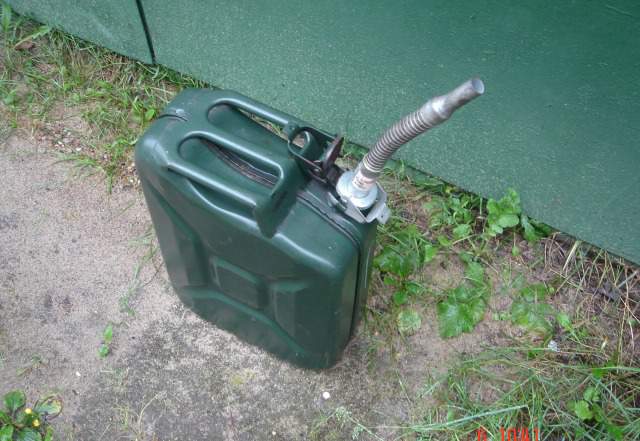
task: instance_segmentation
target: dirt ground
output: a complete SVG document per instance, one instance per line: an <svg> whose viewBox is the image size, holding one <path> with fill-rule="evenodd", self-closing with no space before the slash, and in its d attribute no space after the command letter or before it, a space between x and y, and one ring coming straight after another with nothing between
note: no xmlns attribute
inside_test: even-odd
<svg viewBox="0 0 640 441"><path fill-rule="evenodd" d="M422 328L393 357L384 345L374 345L362 333L352 341L339 365L323 372L295 368L211 325L184 308L173 292L158 253L135 278L136 271L151 248L142 239L151 237L151 222L140 190L116 186L110 195L101 177L75 177L72 164L62 162L36 138L15 130L0 146L0 392L22 387L31 400L48 391L58 392L64 400L64 411L54 424L62 439L89 440L299 440L308 439L315 429L318 439L348 439L349 430L317 428L318 422L342 405L369 427L398 425L430 402L428 396L415 401L428 376L441 371L451 357L478 350L482 343L492 345L502 332L500 323L487 319L473 333L446 341L439 338L434 311L424 311ZM104 359L97 354L106 324L115 325L111 353ZM385 440L399 434L391 428L377 428L377 435ZM434 279L450 276L434 274Z"/></svg>

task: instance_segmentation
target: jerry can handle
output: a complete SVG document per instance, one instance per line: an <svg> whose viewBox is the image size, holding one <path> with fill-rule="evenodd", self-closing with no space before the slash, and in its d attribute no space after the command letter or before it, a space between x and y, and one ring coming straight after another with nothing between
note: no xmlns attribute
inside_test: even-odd
<svg viewBox="0 0 640 441"><path fill-rule="evenodd" d="M331 154L340 152L341 138L314 127L299 118L273 108L234 91L204 89L187 89L180 94L163 112L161 116L173 116L185 121L195 122L199 129L211 127L208 114L217 106L228 106L255 116L281 127L289 144L289 153L307 175L310 169L314 178L318 175L325 175L328 167L335 159ZM299 152L291 148L296 137L303 133L311 139ZM252 149L262 152L266 157L270 155L269 150L253 145Z"/></svg>
<svg viewBox="0 0 640 441"><path fill-rule="evenodd" d="M305 181L304 175L294 160L284 164L274 160L270 151L211 124L206 116L211 109L218 105L227 105L241 109L277 124L286 126L292 124L296 126L305 124L295 118L233 92L217 91L213 94L221 96L207 100L207 112L194 117L183 119L185 133L178 145L165 150L167 168L227 198L235 200L250 210L261 232L269 237L274 235L278 225L286 216L290 207L295 201L297 191ZM216 176L209 173L197 165L183 158L180 153L180 146L189 139L200 139L205 140L253 162L257 165L278 175L278 180L267 197L257 195L235 183L221 180Z"/></svg>
<svg viewBox="0 0 640 441"><path fill-rule="evenodd" d="M296 117L276 109L233 91L215 91L214 94L218 95L212 102L208 110L220 105L227 105L254 115L259 117L281 127L283 132L286 136L289 143L289 152L295 160L305 168L310 166L318 171L322 168L320 164L313 164L311 160L305 156L309 153L314 153L320 156L327 151L332 149L336 140L341 144L341 139L329 133L314 127ZM302 133L306 133L314 139L316 143L310 143L299 153L292 151L291 146L295 138ZM336 152L340 151L339 147ZM325 160L328 158L321 158Z"/></svg>
<svg viewBox="0 0 640 441"><path fill-rule="evenodd" d="M274 235L277 227L287 214L291 197L295 198L295 189L290 186L295 177L289 178L289 173L276 162L255 154L248 146L230 140L228 135L222 136L216 128L205 130L192 130L187 133L182 142L195 138L207 140L242 156L249 157L267 168L277 171L279 178L268 197L261 197L232 182L220 180L216 175L207 172L199 166L184 159L180 154L178 149L167 149L167 168L225 197L239 202L250 210L262 233L269 237Z"/></svg>
<svg viewBox="0 0 640 441"><path fill-rule="evenodd" d="M307 124L301 120L293 116L256 101L239 93L230 91L216 91L215 94L219 96L212 101L210 109L219 105L227 105L250 113L277 125L282 126L287 136L290 136L288 128L294 128L306 126Z"/></svg>

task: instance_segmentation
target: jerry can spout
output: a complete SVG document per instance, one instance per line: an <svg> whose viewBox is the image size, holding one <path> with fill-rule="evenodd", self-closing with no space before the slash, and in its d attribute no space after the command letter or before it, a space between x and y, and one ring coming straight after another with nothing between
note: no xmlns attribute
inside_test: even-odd
<svg viewBox="0 0 640 441"><path fill-rule="evenodd" d="M446 94L432 98L416 111L404 117L384 132L354 170L343 174L338 183L337 190L343 201L362 211L366 211L379 204L380 199L384 192L377 183L378 178L382 172L386 163L399 148L417 136L446 121L456 110L484 93L484 83L478 78L472 78ZM377 220L385 221L385 216Z"/></svg>

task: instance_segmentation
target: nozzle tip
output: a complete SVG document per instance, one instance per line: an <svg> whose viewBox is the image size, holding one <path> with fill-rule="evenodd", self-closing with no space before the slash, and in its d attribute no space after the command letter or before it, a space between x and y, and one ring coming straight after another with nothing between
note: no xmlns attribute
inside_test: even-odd
<svg viewBox="0 0 640 441"><path fill-rule="evenodd" d="M474 78L470 79L473 89L480 95L484 94L485 88L483 81L479 78Z"/></svg>

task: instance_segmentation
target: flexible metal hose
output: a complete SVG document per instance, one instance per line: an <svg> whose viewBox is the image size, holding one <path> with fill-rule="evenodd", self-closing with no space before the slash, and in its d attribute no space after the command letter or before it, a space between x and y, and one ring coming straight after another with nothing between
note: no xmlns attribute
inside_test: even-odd
<svg viewBox="0 0 640 441"><path fill-rule="evenodd" d="M473 99L481 95L484 91L484 84L479 78L469 80L447 94L432 98L419 109L403 118L383 133L374 146L365 156L357 168L353 180L353 185L362 190L367 190L374 186L377 179L383 170L384 166L391 156L403 145L420 134L447 120L454 111Z"/></svg>

